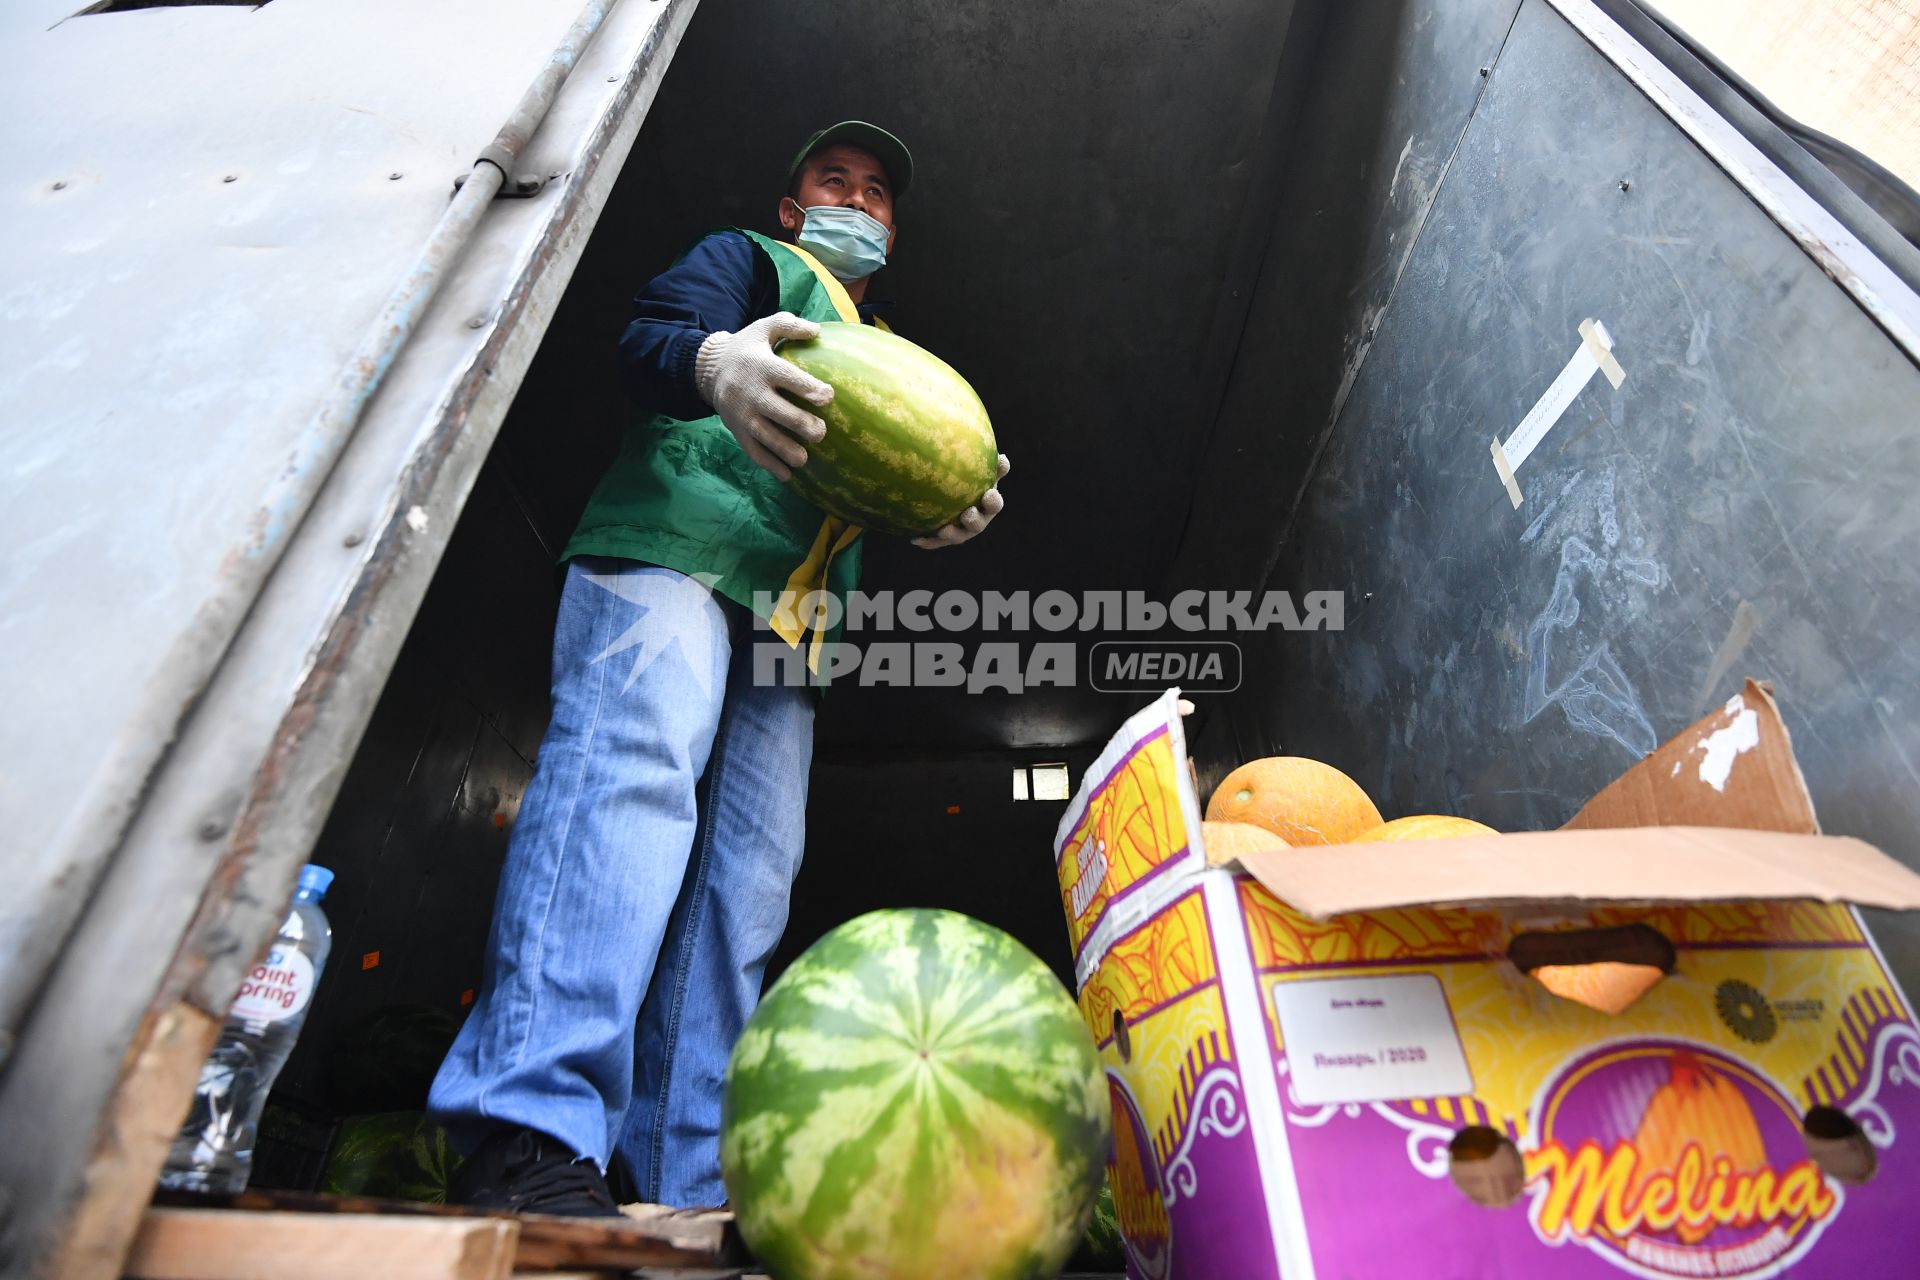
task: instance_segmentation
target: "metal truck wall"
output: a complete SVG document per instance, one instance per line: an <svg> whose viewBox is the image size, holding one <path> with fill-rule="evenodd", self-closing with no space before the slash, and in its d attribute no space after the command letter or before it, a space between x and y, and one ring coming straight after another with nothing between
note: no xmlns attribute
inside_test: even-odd
<svg viewBox="0 0 1920 1280"><path fill-rule="evenodd" d="M0 752L1 861L10 888L0 907L0 1270L114 1275L218 1017L274 927L472 482L695 4L690 0L537 0L470 24L470 5L284 1L254 7L190 5L99 12L35 0L3 12L18 180L1 203L8 462L0 488L9 553L0 572L0 690L17 729ZM474 158L492 144L524 198L491 200L504 170Z"/></svg>
<svg viewBox="0 0 1920 1280"><path fill-rule="evenodd" d="M1456 812L1509 828L1553 827L1604 782L1754 676L1774 683L1825 829L1868 838L1910 863L1920 863L1920 726L1913 691L1919 682L1920 518L1909 497L1920 482L1920 369L1844 290L1546 0L1526 0L1484 63L1490 71L1457 143L1399 126L1371 140L1371 160L1401 152L1380 211L1397 250L1374 244L1345 297L1266 298L1268 316L1327 302L1344 314L1349 361L1325 406L1291 405L1239 439L1287 483L1262 511L1283 534L1268 587L1346 592L1344 631L1280 636L1247 656L1255 674L1200 745L1214 774L1233 758L1281 750L1329 759L1352 773L1390 813ZM1489 441L1508 436L1576 349L1585 318L1604 321L1627 379L1617 390L1596 376L1517 474L1525 502L1515 510L1490 462ZM1500 22L1513 4L1414 4L1406 30ZM1920 985L1920 927L1891 917L1874 925L1909 987ZM1278 352L1237 370L1235 394L1246 404L1297 379ZM1429 210L1404 212L1398 192L1409 180L1431 192ZM1210 533L1248 528L1244 505ZM1307 144L1293 162L1310 174L1315 151ZM1478 73L1455 56L1451 80Z"/></svg>

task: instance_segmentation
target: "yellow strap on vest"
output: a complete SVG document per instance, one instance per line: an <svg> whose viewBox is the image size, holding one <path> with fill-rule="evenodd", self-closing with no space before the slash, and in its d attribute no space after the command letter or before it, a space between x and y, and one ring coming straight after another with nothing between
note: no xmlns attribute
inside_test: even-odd
<svg viewBox="0 0 1920 1280"><path fill-rule="evenodd" d="M823 535L838 525L839 531L834 537L820 571L821 594L814 596L816 604L813 616L809 621L812 632L807 661L809 670L817 675L823 646L828 630L828 612L824 600L824 590L832 558L862 535L863 529L834 517L827 517L823 524Z"/></svg>
<svg viewBox="0 0 1920 1280"><path fill-rule="evenodd" d="M829 567L833 557L861 535L861 528L837 517L826 516L807 556L791 575L769 620L769 625L789 646L797 648L810 630L813 634L808 650L808 668L816 674L827 625L825 595ZM800 616L803 604L812 604L807 617Z"/></svg>
<svg viewBox="0 0 1920 1280"><path fill-rule="evenodd" d="M809 670L818 675L818 664L827 628L824 598L829 567L833 557L861 535L861 528L837 517L826 516L807 556L791 575L769 622L774 632L796 649L809 631L813 632L807 659ZM840 318L848 323L860 324L859 312L842 283L807 251L788 242L779 246L793 254L814 273ZM800 617L800 606L810 598L814 605L808 617ZM891 331L876 318L877 327Z"/></svg>
<svg viewBox="0 0 1920 1280"><path fill-rule="evenodd" d="M842 283L816 259L810 253L793 244L781 242L780 246L797 256L816 276L842 320L848 323L860 324L858 311Z"/></svg>

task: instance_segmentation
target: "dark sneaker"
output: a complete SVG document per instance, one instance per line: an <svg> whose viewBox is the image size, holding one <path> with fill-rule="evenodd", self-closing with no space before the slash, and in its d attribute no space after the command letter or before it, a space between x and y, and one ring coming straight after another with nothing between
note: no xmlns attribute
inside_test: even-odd
<svg viewBox="0 0 1920 1280"><path fill-rule="evenodd" d="M613 1154L606 1176L607 1184L616 1204L640 1203L643 1199L637 1183L618 1151Z"/></svg>
<svg viewBox="0 0 1920 1280"><path fill-rule="evenodd" d="M448 1183L449 1203L516 1213L587 1217L619 1217L620 1213L600 1171L591 1159L579 1158L565 1144L533 1129L511 1127L492 1134L461 1164Z"/></svg>

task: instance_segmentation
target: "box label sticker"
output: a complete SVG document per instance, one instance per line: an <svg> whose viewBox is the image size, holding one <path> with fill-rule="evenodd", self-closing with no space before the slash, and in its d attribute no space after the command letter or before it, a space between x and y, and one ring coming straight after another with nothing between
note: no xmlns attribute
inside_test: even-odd
<svg viewBox="0 0 1920 1280"><path fill-rule="evenodd" d="M1273 994L1295 1096L1300 1104L1313 1105L1459 1096L1473 1092L1471 1075L1440 981L1432 974L1306 980L1276 983Z"/></svg>

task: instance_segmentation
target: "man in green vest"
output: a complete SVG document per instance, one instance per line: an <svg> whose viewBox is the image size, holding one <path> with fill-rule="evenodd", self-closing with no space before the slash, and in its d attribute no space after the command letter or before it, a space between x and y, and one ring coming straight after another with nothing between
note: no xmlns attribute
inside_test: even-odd
<svg viewBox="0 0 1920 1280"><path fill-rule="evenodd" d="M620 345L625 388L642 411L570 540L553 656L551 721L512 837L496 900L485 975L472 1011L435 1081L429 1106L467 1157L449 1190L453 1201L521 1212L598 1215L616 1212L607 1174L632 1198L687 1207L722 1203L717 1134L723 1073L786 921L789 891L801 859L816 690L784 682L756 684L751 657L755 602L823 589L844 595L857 582L861 531L808 505L783 483L826 427L780 391L823 406L833 390L773 354L775 342L817 335L819 321L873 322L865 293L896 239L894 208L912 183L912 157L895 136L868 123L848 120L813 135L795 157L777 216L791 243L736 229L710 234L643 290ZM1002 507L997 487L955 522L916 543L929 549L957 545L980 533ZM813 638L784 610L763 622L790 646L813 648Z"/></svg>

